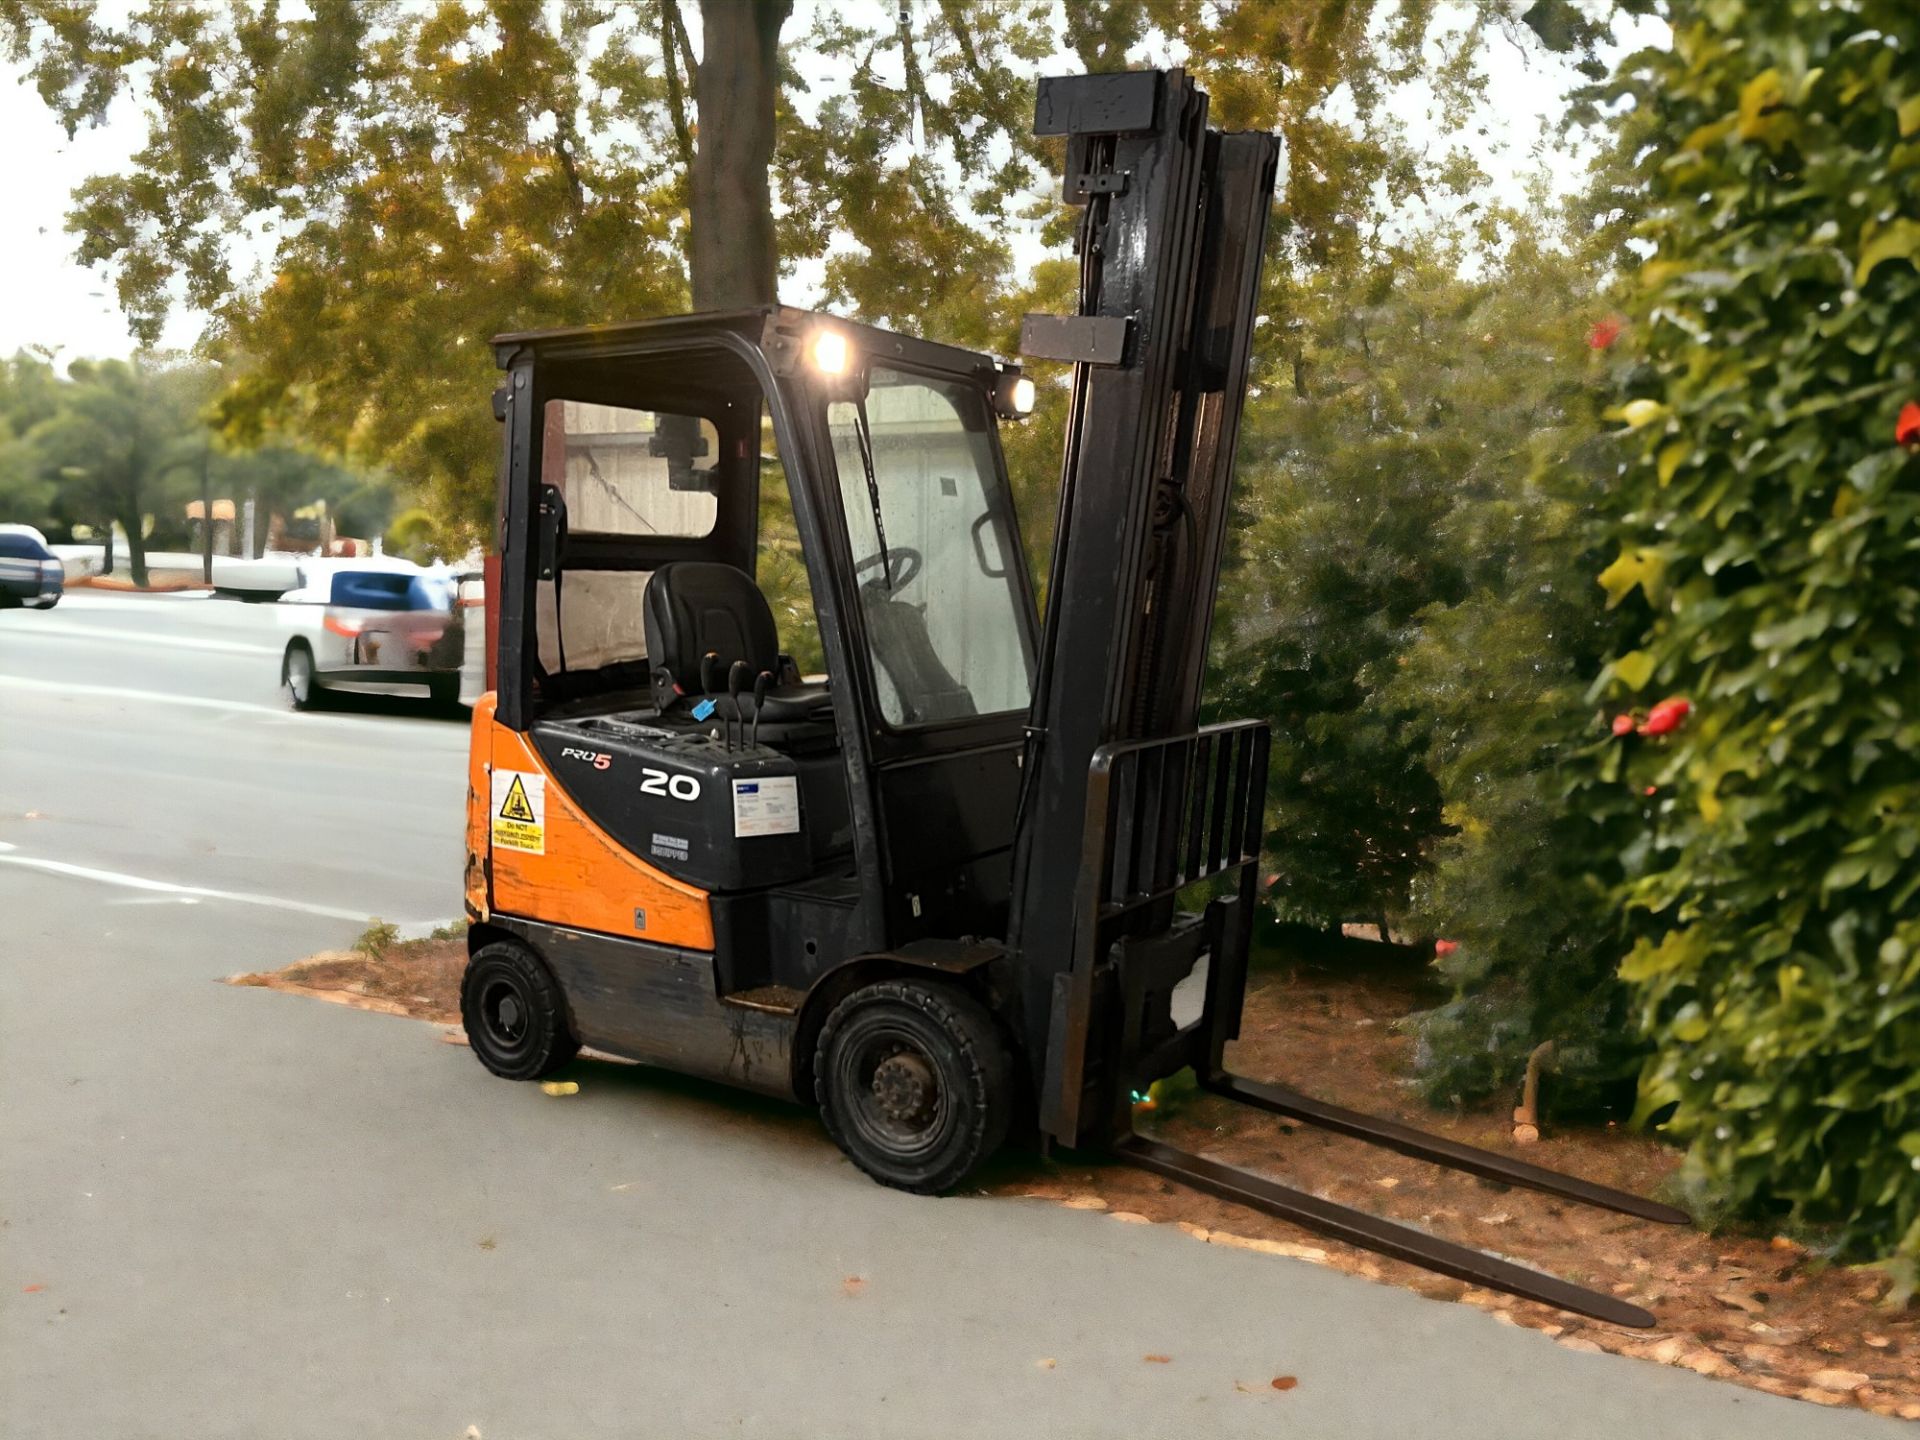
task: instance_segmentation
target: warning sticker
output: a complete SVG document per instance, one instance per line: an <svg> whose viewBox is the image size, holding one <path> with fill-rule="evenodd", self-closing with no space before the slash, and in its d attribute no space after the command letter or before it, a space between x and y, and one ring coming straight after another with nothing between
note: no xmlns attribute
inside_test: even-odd
<svg viewBox="0 0 1920 1440"><path fill-rule="evenodd" d="M494 847L544 855L544 774L496 769L492 775L492 842Z"/></svg>
<svg viewBox="0 0 1920 1440"><path fill-rule="evenodd" d="M735 836L742 837L798 833L801 827L796 776L732 781Z"/></svg>

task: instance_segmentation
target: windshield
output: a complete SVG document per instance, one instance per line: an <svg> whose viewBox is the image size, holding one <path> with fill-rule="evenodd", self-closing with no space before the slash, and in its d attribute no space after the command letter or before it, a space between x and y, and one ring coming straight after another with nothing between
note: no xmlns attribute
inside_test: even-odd
<svg viewBox="0 0 1920 1440"><path fill-rule="evenodd" d="M1029 624L1017 576L1009 497L993 457L990 410L979 390L960 382L927 378L875 364L865 401L834 401L828 413L857 582L883 718L898 727L1027 708L1030 700Z"/></svg>

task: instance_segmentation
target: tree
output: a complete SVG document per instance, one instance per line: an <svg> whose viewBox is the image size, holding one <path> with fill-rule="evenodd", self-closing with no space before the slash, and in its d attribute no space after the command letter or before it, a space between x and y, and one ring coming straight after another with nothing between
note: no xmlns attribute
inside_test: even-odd
<svg viewBox="0 0 1920 1440"><path fill-rule="evenodd" d="M18 0L0 11L0 31L69 125L97 120L114 94L149 87L155 128L131 175L88 181L75 216L87 256L112 268L124 302L150 327L179 290L217 313L214 343L233 377L222 413L230 435L249 442L282 432L383 466L426 492L427 507L478 532L491 510L494 432L476 398L491 380L482 339L496 330L639 314L770 299L780 264L817 263L829 304L867 319L1009 354L1023 311L1071 309L1073 211L1054 198L1061 146L1029 135L1035 74L1067 42L1090 68L1182 59L1212 95L1215 124L1280 131L1286 208L1273 226L1246 439L1247 533L1263 548L1235 563L1217 628L1236 696L1283 723L1273 862L1290 912L1324 925L1399 908L1428 844L1445 828L1419 735L1373 704L1376 679L1428 604L1459 599L1464 568L1431 542L1451 497L1447 467L1466 455L1390 392L1404 372L1436 397L1450 368L1478 363L1475 337L1455 325L1435 344L1402 328L1408 214L1470 202L1489 180L1447 137L1473 122L1490 43L1541 49L1527 25L1492 8L1448 15L1415 0L1228 6L1183 0L1058 7L1040 0L815 7L794 27L781 0L705 5L698 61L677 0L632 7L508 0L427 11L321 3L309 22L266 9L151 8L116 26L74 7ZM1063 407L1054 404L1007 441L1025 532L1039 554L1049 541ZM1431 271L1502 251L1489 209L1420 261ZM277 236L270 283L249 286L222 237L254 228ZM1552 44L1576 52L1596 34L1548 4L1526 12ZM1388 103L1416 80L1432 92L1431 127L1411 136ZM1029 276L1016 274L1014 235L1034 228L1053 251ZM836 81L816 93L803 76L826 66ZM1049 397L1056 371L1034 367Z"/></svg>
<svg viewBox="0 0 1920 1440"><path fill-rule="evenodd" d="M117 523L127 536L131 579L136 586L146 586L146 520L178 486L168 486L170 463L188 434L189 407L181 403L181 387L192 384L192 376L140 360L74 361L56 409L27 433L41 476L57 490L56 510L70 522L83 521L103 527Z"/></svg>
<svg viewBox="0 0 1920 1440"><path fill-rule="evenodd" d="M52 520L55 483L42 466L26 434L54 412L57 381L50 362L23 352L0 364L0 520L44 526Z"/></svg>
<svg viewBox="0 0 1920 1440"><path fill-rule="evenodd" d="M724 99L703 108L691 174L690 226L691 291L694 309L724 309L772 303L777 297L778 256L768 174L774 151L779 35L791 10L791 0L702 0L703 47L697 93Z"/></svg>
<svg viewBox="0 0 1920 1440"><path fill-rule="evenodd" d="M108 267L138 337L152 339L169 307L184 297L215 317L207 344L230 372L222 419L230 437L253 444L280 432L406 477L451 518L476 528L489 502L496 438L483 398L494 381L487 339L497 331L683 309L687 292L677 244L676 172L660 155L664 84L637 12L573 1L555 9L521 0L427 9L320 0L307 18L285 18L274 5L150 5L118 25L88 8L24 2L0 8L0 41L31 64L42 95L69 127L100 122L116 95L137 91L152 109L148 140L129 174L94 176L75 192L81 259ZM269 282L249 284L234 237L271 236L275 246Z"/></svg>
<svg viewBox="0 0 1920 1440"><path fill-rule="evenodd" d="M1638 233L1652 251L1631 291L1614 412L1629 461L1605 493L1607 563L1598 578L1630 625L1604 674L1605 692L1631 728L1596 749L1577 799L1596 813L1649 790L1616 896L1650 927L1620 967L1656 1052L1641 1079L1641 1114L1689 1145L1683 1176L1704 1204L1833 1227L1840 1255L1890 1258L1904 1293L1920 1273L1920 1083L1920 678L1912 644L1920 625L1920 433L1920 338L1920 13L1900 0L1717 2L1676 6L1672 50L1631 56L1613 82L1649 206ZM1686 700L1657 721L1649 702Z"/></svg>

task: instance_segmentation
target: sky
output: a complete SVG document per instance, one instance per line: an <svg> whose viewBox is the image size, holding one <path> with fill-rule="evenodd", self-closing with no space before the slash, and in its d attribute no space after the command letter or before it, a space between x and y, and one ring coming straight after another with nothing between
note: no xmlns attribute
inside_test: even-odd
<svg viewBox="0 0 1920 1440"><path fill-rule="evenodd" d="M23 67L0 61L0 131L11 140L7 203L0 207L0 265L13 281L6 304L0 306L0 356L34 345L54 349L61 365L75 357L125 355L133 345L107 278L74 262L75 239L64 228L73 188L89 175L122 169L144 142L144 119L129 101L118 102L106 125L68 138L24 78ZM1497 103L1483 116L1489 133L1471 142L1484 152L1482 163L1517 201L1529 150L1544 119L1557 111L1566 75L1498 39L1487 52ZM162 339L163 348L186 349L198 339L205 317L177 309ZM783 298L798 304L811 304L819 267L813 265L783 284ZM1410 124L1419 124L1420 95L1402 96L1396 107ZM1654 33L1645 26L1631 39L1642 44ZM1141 57L1162 64L1169 57ZM1562 175L1571 185L1578 173Z"/></svg>
<svg viewBox="0 0 1920 1440"><path fill-rule="evenodd" d="M7 202L0 209L0 271L12 277L9 296L0 309L0 356L31 345L59 346L59 359L125 354L132 348L125 322L105 277L73 262L75 239L64 230L73 188L89 175L121 168L144 141L144 127L129 106L108 127L79 133L71 142L30 85L20 84L21 67L0 64L0 132L10 137ZM199 317L176 317L165 340L173 347L189 346L199 334Z"/></svg>

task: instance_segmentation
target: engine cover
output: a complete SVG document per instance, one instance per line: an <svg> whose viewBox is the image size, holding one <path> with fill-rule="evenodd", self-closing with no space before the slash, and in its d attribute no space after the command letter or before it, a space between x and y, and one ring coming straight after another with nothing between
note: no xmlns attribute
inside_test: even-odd
<svg viewBox="0 0 1920 1440"><path fill-rule="evenodd" d="M712 893L756 889L805 878L811 871L810 846L798 767L792 759L765 746L727 745L705 732L607 716L535 722L531 737L551 777L598 824L630 851L667 874Z"/></svg>

